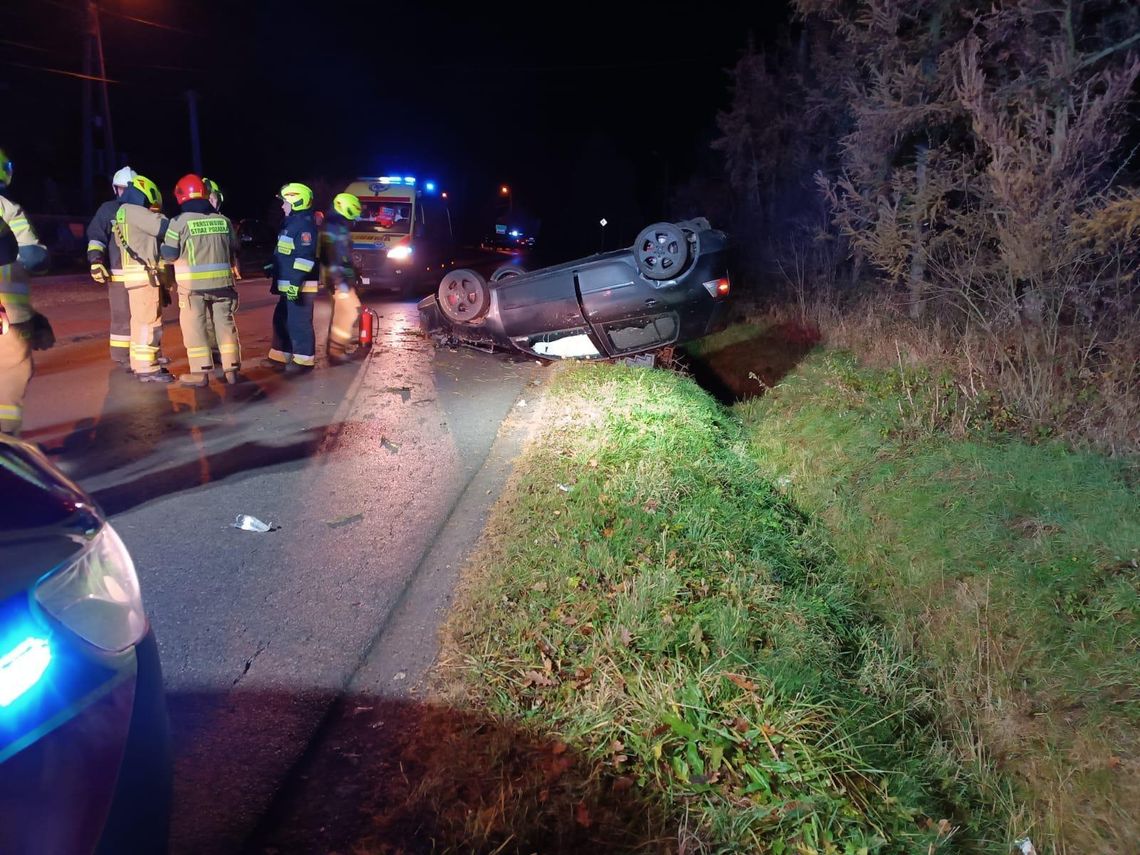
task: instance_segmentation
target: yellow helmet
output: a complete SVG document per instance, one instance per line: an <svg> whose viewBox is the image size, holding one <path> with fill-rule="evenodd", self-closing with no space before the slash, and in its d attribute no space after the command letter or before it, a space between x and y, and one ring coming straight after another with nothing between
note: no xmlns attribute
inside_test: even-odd
<svg viewBox="0 0 1140 855"><path fill-rule="evenodd" d="M341 193L334 197L333 203L333 207L336 212L348 220L355 220L361 216L362 210L362 206L360 201L357 196L349 193Z"/></svg>
<svg viewBox="0 0 1140 855"><path fill-rule="evenodd" d="M293 211L301 211L309 209L312 205L313 195L311 188L304 184L293 182L282 186L277 197L289 203Z"/></svg>
<svg viewBox="0 0 1140 855"><path fill-rule="evenodd" d="M13 166L12 162L3 149L0 149L0 187L7 186L11 181L13 173Z"/></svg>
<svg viewBox="0 0 1140 855"><path fill-rule="evenodd" d="M211 179L203 177L203 182L207 192L207 198L211 195L216 195L217 199L217 205L219 209L224 202L224 195L219 185Z"/></svg>
<svg viewBox="0 0 1140 855"><path fill-rule="evenodd" d="M136 175L132 180L130 185L141 192L146 197L149 207L161 207L162 203L162 196L156 184L148 178L142 175Z"/></svg>

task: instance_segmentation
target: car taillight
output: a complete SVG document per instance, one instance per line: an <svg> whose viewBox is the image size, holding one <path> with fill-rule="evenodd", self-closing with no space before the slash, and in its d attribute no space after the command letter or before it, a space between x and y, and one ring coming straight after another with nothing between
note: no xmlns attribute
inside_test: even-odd
<svg viewBox="0 0 1140 855"><path fill-rule="evenodd" d="M715 280L711 280L703 283L704 287L714 299L726 297L730 294L731 284L728 276L726 276Z"/></svg>
<svg viewBox="0 0 1140 855"><path fill-rule="evenodd" d="M148 626L134 565L129 553L112 526L107 523L80 556L70 564L42 579L34 590L34 597L39 606L68 629L88 642L106 651L118 652L137 644L146 634Z"/></svg>

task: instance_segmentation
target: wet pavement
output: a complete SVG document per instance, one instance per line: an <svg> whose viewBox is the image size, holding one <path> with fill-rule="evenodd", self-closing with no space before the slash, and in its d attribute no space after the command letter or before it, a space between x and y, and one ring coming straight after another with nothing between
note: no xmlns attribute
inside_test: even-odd
<svg viewBox="0 0 1140 855"><path fill-rule="evenodd" d="M173 852L237 852L305 748L330 705L351 682L436 537L485 461L505 416L516 411L543 370L532 361L465 350L436 349L419 333L415 303L368 300L381 316L376 346L364 361L331 367L322 361L310 375L287 379L267 369L245 367L246 381L232 388L214 379L206 390L142 384L110 363L106 343L106 302L103 293L81 276L39 282L33 298L53 322L60 344L39 357L27 404L25 438L37 443L103 505L135 557L150 618L158 635L168 693L176 761ZM267 350L273 299L264 280L243 281L239 325L245 366L255 365ZM165 324L164 349L176 374L186 366L175 314ZM243 531L230 526L238 514L251 514L275 526L268 534ZM324 300L317 308L318 352L322 351L329 306Z"/></svg>

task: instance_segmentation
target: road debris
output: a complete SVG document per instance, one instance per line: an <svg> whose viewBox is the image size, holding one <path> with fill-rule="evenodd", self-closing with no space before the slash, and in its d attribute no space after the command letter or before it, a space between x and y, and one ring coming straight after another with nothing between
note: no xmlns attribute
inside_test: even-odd
<svg viewBox="0 0 1140 855"><path fill-rule="evenodd" d="M242 530L263 533L273 531L277 529L272 523L266 523L255 517L247 514L239 514L230 526Z"/></svg>
<svg viewBox="0 0 1140 855"><path fill-rule="evenodd" d="M338 528L362 521L365 518L363 512L344 516L332 520L326 521L326 525L330 528Z"/></svg>
<svg viewBox="0 0 1140 855"><path fill-rule="evenodd" d="M399 453L399 445L391 442L387 437L382 437L380 443L381 447L393 454Z"/></svg>
<svg viewBox="0 0 1140 855"><path fill-rule="evenodd" d="M394 394L399 394L401 398L402 402L406 402L410 399L412 390L410 387L403 386L401 387L387 387L383 389L384 392Z"/></svg>

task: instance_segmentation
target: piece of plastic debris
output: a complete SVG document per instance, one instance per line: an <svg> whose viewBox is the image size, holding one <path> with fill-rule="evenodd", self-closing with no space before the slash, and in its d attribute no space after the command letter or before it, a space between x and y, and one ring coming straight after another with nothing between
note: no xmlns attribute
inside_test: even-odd
<svg viewBox="0 0 1140 855"><path fill-rule="evenodd" d="M592 340L585 334L565 336L553 341L544 341L534 342L532 346L535 352L545 356L551 356L563 358L572 358L591 357L600 355Z"/></svg>
<svg viewBox="0 0 1140 855"><path fill-rule="evenodd" d="M1030 838L1026 837L1015 841L1014 846L1021 855L1037 855L1037 851L1034 846Z"/></svg>
<svg viewBox="0 0 1140 855"><path fill-rule="evenodd" d="M380 445L392 454L398 453L399 445L391 442L386 437L382 437Z"/></svg>
<svg viewBox="0 0 1140 855"><path fill-rule="evenodd" d="M567 485L561 483L557 485L559 490L563 492L571 492L571 487Z"/></svg>
<svg viewBox="0 0 1140 855"><path fill-rule="evenodd" d="M517 406L521 408L528 406L524 398L518 402Z"/></svg>
<svg viewBox="0 0 1140 855"><path fill-rule="evenodd" d="M273 531L274 527L272 523L266 523L255 517L247 514L239 514L236 517L232 527L247 531L262 533Z"/></svg>
<svg viewBox="0 0 1140 855"><path fill-rule="evenodd" d="M401 681L407 679L407 675L405 671L401 671L394 674L393 680L397 681Z"/></svg>

